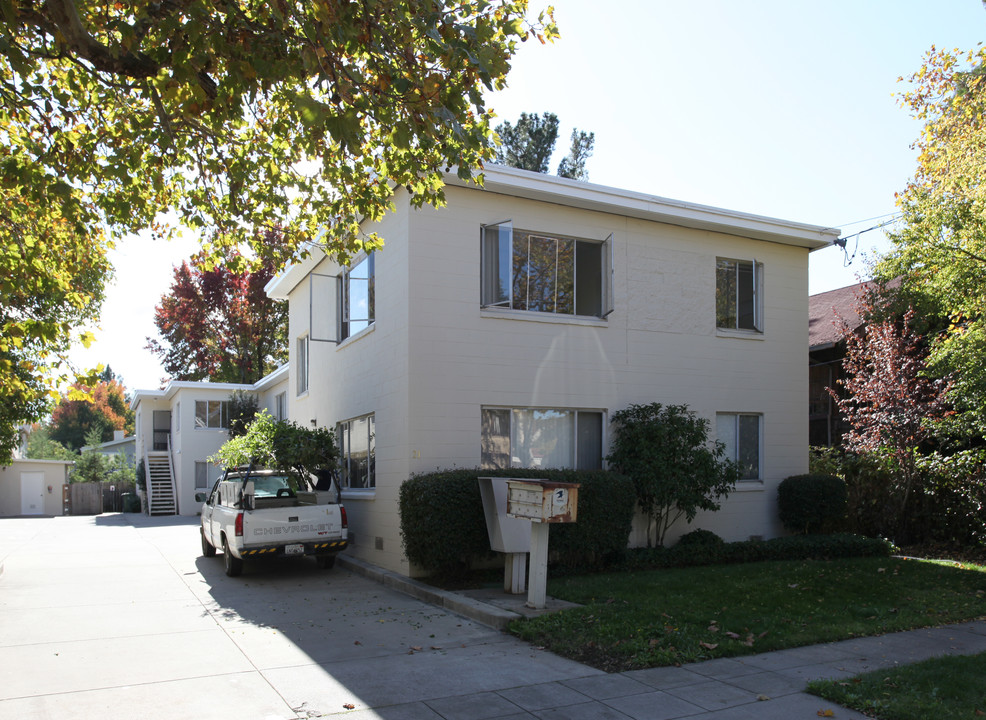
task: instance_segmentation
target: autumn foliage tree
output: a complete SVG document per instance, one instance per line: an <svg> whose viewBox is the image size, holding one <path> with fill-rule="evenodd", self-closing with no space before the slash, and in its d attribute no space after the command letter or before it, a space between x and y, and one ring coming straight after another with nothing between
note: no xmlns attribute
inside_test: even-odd
<svg viewBox="0 0 986 720"><path fill-rule="evenodd" d="M846 356L844 362L845 377L838 381L843 387L843 393L830 392L852 429L843 437L843 446L852 452L880 454L891 461L893 479L891 485L895 503L898 539L906 536L909 505L913 495L921 486L921 446L934 436L934 424L945 416L950 406L946 398L950 383L947 379L928 377L926 366L927 347L924 339L913 331L914 310L908 310L899 321L888 319L866 325L862 333L845 328ZM862 309L861 316L873 315L872 309Z"/></svg>
<svg viewBox="0 0 986 720"><path fill-rule="evenodd" d="M320 248L344 258L358 249L378 249L383 239L360 228L363 220L376 221L392 208L395 191L409 192L413 206L444 204L443 176L453 168L463 178L473 177L494 154L485 92L503 88L518 41L551 41L558 35L550 10L529 21L527 0L373 0L365 3L334 0L243 0L229 3L50 0L43 2L0 2L0 283L0 460L10 456L20 423L41 417L48 408L47 393L63 379L60 365L81 324L96 319L108 271L105 230L121 235L150 228L158 235L170 235L177 227L161 220L167 210L204 236L205 250L239 271L249 257L278 266ZM262 231L277 225L284 231L275 238Z"/></svg>
<svg viewBox="0 0 986 720"><path fill-rule="evenodd" d="M234 271L223 265L211 266L200 257L176 267L170 291L156 308L154 321L164 342L149 338L147 347L160 359L166 372L176 380L210 380L216 382L254 383L287 359L287 305L269 298L263 289L275 272L269 261L255 271Z"/></svg>
<svg viewBox="0 0 986 720"><path fill-rule="evenodd" d="M946 318L942 331L929 336L929 372L939 377L953 376L950 394L956 413L952 428L973 438L986 438L986 365L982 360L986 351L986 141L986 47L967 53L939 51L933 47L900 100L925 127L914 145L920 155L914 176L897 198L902 218L890 236L893 249L877 264L876 275L881 279L901 278L901 291L922 307L922 314Z"/></svg>
<svg viewBox="0 0 986 720"><path fill-rule="evenodd" d="M113 430L123 430L133 435L134 430L134 418L127 399L125 387L116 379L100 381L91 388L76 384L64 394L52 412L49 433L52 439L77 452L97 431L102 442L113 440Z"/></svg>
<svg viewBox="0 0 986 720"><path fill-rule="evenodd" d="M104 283L112 272L106 254L111 244L101 231L88 232L72 220L72 207L78 200L77 194L65 185L40 194L45 206L38 207L26 202L4 169L0 174L0 465L10 457L18 442L18 427L39 420L47 413L60 385L77 375L66 358L73 342L90 343L92 335L82 326L97 319L103 296ZM8 148L0 145L0 167ZM94 377L85 377L84 382L94 382Z"/></svg>
<svg viewBox="0 0 986 720"><path fill-rule="evenodd" d="M0 127L5 135L0 161L27 203L36 205L57 178L83 190L94 211L77 215L90 226L101 219L122 232L150 227L162 210L172 208L185 224L211 234L210 249L235 252L242 242L278 266L318 245L345 255L364 245L379 246L380 237L361 233L361 221L378 219L391 208L395 188L407 188L416 204L443 202L443 173L454 167L466 179L493 155L485 91L503 88L517 42L533 38L550 42L558 33L549 12L529 21L527 0L373 0L365 3L334 0L243 0L229 3L116 1L50 0L46 2L4 2L0 37ZM264 245L261 230L279 222L285 230L274 246Z"/></svg>

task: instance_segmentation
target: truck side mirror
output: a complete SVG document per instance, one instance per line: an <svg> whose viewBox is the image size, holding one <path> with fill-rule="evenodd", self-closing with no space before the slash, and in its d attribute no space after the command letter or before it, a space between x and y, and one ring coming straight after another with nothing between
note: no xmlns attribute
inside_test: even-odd
<svg viewBox="0 0 986 720"><path fill-rule="evenodd" d="M207 494L204 492L196 492L195 495L195 502L202 503L206 502L207 498Z"/></svg>

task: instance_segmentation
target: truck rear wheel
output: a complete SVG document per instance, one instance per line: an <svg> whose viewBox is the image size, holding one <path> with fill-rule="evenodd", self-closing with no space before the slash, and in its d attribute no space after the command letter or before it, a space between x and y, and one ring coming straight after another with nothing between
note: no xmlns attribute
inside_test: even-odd
<svg viewBox="0 0 986 720"><path fill-rule="evenodd" d="M243 565L243 560L239 558L234 557L229 547L224 535L222 541L224 556L224 566L226 575L232 577L238 576L242 573Z"/></svg>
<svg viewBox="0 0 986 720"><path fill-rule="evenodd" d="M205 538L204 530L200 525L200 531L202 550L202 555L205 557L213 557L217 554L216 548Z"/></svg>
<svg viewBox="0 0 986 720"><path fill-rule="evenodd" d="M316 557L319 567L322 569L329 569L333 568L336 560L335 555L322 555Z"/></svg>

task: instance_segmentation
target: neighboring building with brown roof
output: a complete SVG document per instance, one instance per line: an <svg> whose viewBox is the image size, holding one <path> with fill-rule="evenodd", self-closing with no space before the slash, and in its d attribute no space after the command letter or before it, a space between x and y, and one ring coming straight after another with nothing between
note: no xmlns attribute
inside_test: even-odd
<svg viewBox="0 0 986 720"><path fill-rule="evenodd" d="M842 435L849 429L827 388L837 388L837 382L843 375L842 363L845 356L845 343L843 339L843 328L847 326L854 331L864 324L857 311L857 300L872 283L865 282L814 295L809 297L809 443L813 446L832 446L839 445Z"/></svg>

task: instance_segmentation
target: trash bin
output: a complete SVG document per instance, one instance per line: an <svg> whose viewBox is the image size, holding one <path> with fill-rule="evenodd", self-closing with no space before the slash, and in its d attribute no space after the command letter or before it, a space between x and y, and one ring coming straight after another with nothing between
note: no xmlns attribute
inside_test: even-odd
<svg viewBox="0 0 986 720"><path fill-rule="evenodd" d="M140 512L140 502L136 494L132 492L122 493L122 511L126 513L133 513Z"/></svg>

